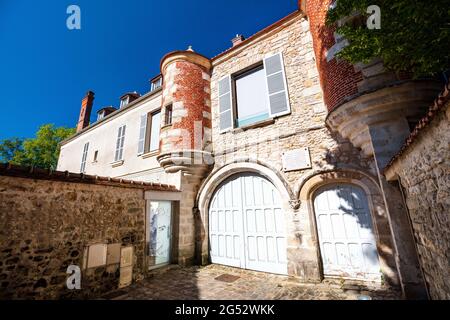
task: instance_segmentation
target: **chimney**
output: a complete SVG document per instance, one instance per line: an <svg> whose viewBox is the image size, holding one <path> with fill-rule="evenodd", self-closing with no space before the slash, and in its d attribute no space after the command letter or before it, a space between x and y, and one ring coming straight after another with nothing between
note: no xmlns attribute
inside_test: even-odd
<svg viewBox="0 0 450 320"><path fill-rule="evenodd" d="M90 91L88 91L82 101L79 119L76 132L79 132L88 126L90 121L90 117L92 109L94 98L94 92Z"/></svg>
<svg viewBox="0 0 450 320"><path fill-rule="evenodd" d="M232 41L233 47L239 44L245 40L244 36L242 35L237 34L231 41Z"/></svg>
<svg viewBox="0 0 450 320"><path fill-rule="evenodd" d="M307 11L306 4L307 0L298 0L298 6L299 10L306 14L306 9Z"/></svg>

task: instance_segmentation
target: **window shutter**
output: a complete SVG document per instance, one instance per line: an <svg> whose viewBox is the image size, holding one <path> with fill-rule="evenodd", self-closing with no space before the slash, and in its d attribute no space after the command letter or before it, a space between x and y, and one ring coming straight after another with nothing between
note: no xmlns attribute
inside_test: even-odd
<svg viewBox="0 0 450 320"><path fill-rule="evenodd" d="M140 155L144 153L145 141L146 134L147 118L147 114L143 115L141 115L140 120L140 127L138 145L138 155Z"/></svg>
<svg viewBox="0 0 450 320"><path fill-rule="evenodd" d="M119 159L120 140L121 140L122 127L119 127L118 134L116 142L116 146L115 155L115 161L118 161Z"/></svg>
<svg viewBox="0 0 450 320"><path fill-rule="evenodd" d="M271 117L284 115L290 113L290 108L288 96L287 91L287 86L282 55L281 53L277 53L264 59L264 67L266 75L268 93L270 114Z"/></svg>
<svg viewBox="0 0 450 320"><path fill-rule="evenodd" d="M121 140L119 156L119 160L122 160L123 158L123 152L124 142L126 126L124 125L122 129L122 136Z"/></svg>
<svg viewBox="0 0 450 320"><path fill-rule="evenodd" d="M233 128L233 121L232 100L231 79L230 74L219 81L219 108L220 128L220 132L224 132L229 130Z"/></svg>
<svg viewBox="0 0 450 320"><path fill-rule="evenodd" d="M125 136L125 132L126 126L124 125L120 127L119 127L116 145L115 156L115 161L117 161L122 160L123 154L124 140Z"/></svg>
<svg viewBox="0 0 450 320"><path fill-rule="evenodd" d="M84 146L83 150L82 159L81 163L80 172L83 173L85 172L85 168L87 157L89 146L89 142L87 142Z"/></svg>

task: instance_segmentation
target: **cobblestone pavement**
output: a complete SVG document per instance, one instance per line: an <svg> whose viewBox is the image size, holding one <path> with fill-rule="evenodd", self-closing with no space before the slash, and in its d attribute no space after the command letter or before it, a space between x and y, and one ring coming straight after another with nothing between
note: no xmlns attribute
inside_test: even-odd
<svg viewBox="0 0 450 320"><path fill-rule="evenodd" d="M155 272L152 276L131 286L108 295L110 299L137 300L208 299L253 300L291 299L308 300L356 300L361 295L366 295L374 299L400 299L400 293L390 289L384 288L380 285L355 283L326 280L318 284L311 284L299 283L299 280L284 276L246 270L216 265L209 265L204 267L193 267L183 268L176 266L171 266L167 270ZM214 279L223 274L238 276L238 279L230 283Z"/></svg>

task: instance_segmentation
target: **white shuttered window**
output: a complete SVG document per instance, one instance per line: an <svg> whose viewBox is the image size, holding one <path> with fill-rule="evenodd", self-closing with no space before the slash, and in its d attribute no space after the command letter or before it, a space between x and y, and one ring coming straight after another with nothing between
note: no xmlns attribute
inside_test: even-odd
<svg viewBox="0 0 450 320"><path fill-rule="evenodd" d="M220 132L225 132L237 126L239 127L244 126L267 119L289 114L291 110L288 97L286 77L283 60L282 53L278 53L274 55L268 56L263 60L263 64L250 70L233 75L228 75L219 80L219 110Z"/></svg>
<svg viewBox="0 0 450 320"><path fill-rule="evenodd" d="M117 137L116 146L115 157L115 161L123 160L123 155L124 141L125 137L126 125L124 125L119 128Z"/></svg>
<svg viewBox="0 0 450 320"><path fill-rule="evenodd" d="M80 169L80 173L84 173L85 171L85 169L87 157L89 146L89 142L86 142L84 146L83 151L81 163Z"/></svg>

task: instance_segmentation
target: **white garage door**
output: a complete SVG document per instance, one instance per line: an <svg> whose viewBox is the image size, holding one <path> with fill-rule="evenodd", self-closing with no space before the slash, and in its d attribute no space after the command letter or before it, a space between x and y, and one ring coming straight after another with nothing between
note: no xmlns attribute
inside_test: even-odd
<svg viewBox="0 0 450 320"><path fill-rule="evenodd" d="M380 280L380 269L371 217L365 193L361 188L350 185L335 185L320 189L315 198L314 204L322 258L325 276L333 276L373 280Z"/></svg>
<svg viewBox="0 0 450 320"><path fill-rule="evenodd" d="M284 213L282 209L279 193L269 181L262 177L250 174L232 176L216 190L211 202L209 214L210 255L212 263L228 265L242 268L281 274L287 274L286 243Z"/></svg>

